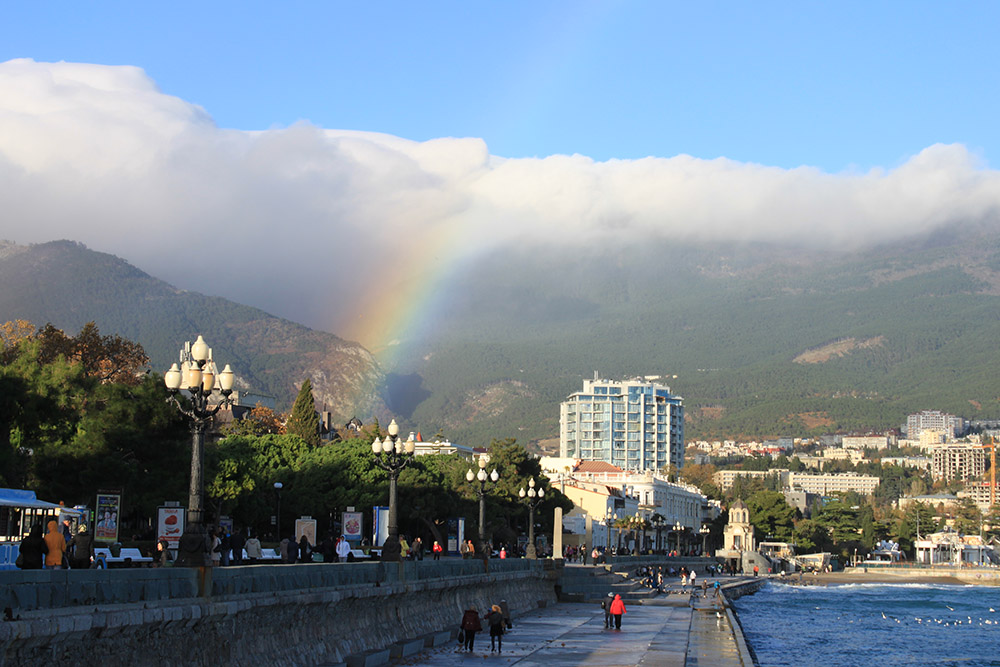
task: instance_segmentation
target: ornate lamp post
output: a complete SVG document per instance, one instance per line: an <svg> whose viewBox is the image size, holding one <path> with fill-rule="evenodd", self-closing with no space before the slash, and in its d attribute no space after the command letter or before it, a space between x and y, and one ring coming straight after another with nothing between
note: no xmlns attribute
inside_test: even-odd
<svg viewBox="0 0 1000 667"><path fill-rule="evenodd" d="M678 521L677 521L673 527L676 534L676 548L678 555L682 555L681 552L681 534L685 527Z"/></svg>
<svg viewBox="0 0 1000 667"><path fill-rule="evenodd" d="M659 514L655 514L652 519L652 525L656 531L656 541L654 550L658 553L662 551L661 532L665 524L665 520L663 516Z"/></svg>
<svg viewBox="0 0 1000 667"><path fill-rule="evenodd" d="M529 520L528 543L526 550L526 558L531 559L537 558L534 536L534 511L538 504L542 501L544 494L544 489L539 487L536 493L535 489L536 483L533 478L529 480L529 487L527 493L522 486L518 494L521 499L526 499L526 503L529 508Z"/></svg>
<svg viewBox="0 0 1000 667"><path fill-rule="evenodd" d="M484 471L488 461L487 454L482 454L478 459L479 472L474 475L471 469L467 470L466 479L470 484L474 480L479 480L479 486L478 492L479 500L479 553L485 558L487 557L486 548L487 548L485 534L485 507L486 485L488 480L495 483L499 480L499 475L495 469L489 475Z"/></svg>
<svg viewBox="0 0 1000 667"><path fill-rule="evenodd" d="M639 531L642 530L644 535L645 520L637 513L634 516L629 518L631 528L633 535L633 556L640 556L640 538Z"/></svg>
<svg viewBox="0 0 1000 667"><path fill-rule="evenodd" d="M208 552L207 537L204 525L204 467L203 456L205 431L212 418L222 407L230 405L235 375L228 364L220 374L212 357L212 351L200 334L194 344L188 341L180 352L179 366L176 362L164 375L164 381L169 393L168 399L189 419L192 437L192 453L189 498L185 528L180 540L177 564L183 566L203 566L208 564ZM182 390L188 392L187 403L182 403L176 395ZM216 402L212 405L214 395Z"/></svg>
<svg viewBox="0 0 1000 667"><path fill-rule="evenodd" d="M275 482L273 486L275 491L276 499L276 513L275 517L276 525L276 534L277 540L280 544L281 539L280 522L280 507L281 491L283 486L282 482Z"/></svg>
<svg viewBox="0 0 1000 667"><path fill-rule="evenodd" d="M388 536L383 544L381 557L383 561L399 562L401 558L401 547L398 535L397 510L397 479L400 471L408 465L414 458L415 443L411 437L404 441L398 437L399 428L393 418L387 429L388 434L383 441L376 437L371 446L377 465L388 473L390 482L389 499Z"/></svg>
<svg viewBox="0 0 1000 667"><path fill-rule="evenodd" d="M710 532L710 528L706 525L702 525L698 532L702 535L703 540L702 549L702 556L706 555L706 546L707 538Z"/></svg>
<svg viewBox="0 0 1000 667"><path fill-rule="evenodd" d="M609 558L611 551L611 535L613 524L613 520L617 518L617 514L609 507L606 509L605 524L607 531L607 540L605 556Z"/></svg>

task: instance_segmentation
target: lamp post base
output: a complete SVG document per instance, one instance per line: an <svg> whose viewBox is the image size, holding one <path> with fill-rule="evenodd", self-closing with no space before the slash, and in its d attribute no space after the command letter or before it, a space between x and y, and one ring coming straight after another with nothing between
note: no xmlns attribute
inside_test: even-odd
<svg viewBox="0 0 1000 667"><path fill-rule="evenodd" d="M181 535L178 546L178 553L175 565L181 567L203 567L211 564L210 551L211 542L204 526L200 524L188 524Z"/></svg>
<svg viewBox="0 0 1000 667"><path fill-rule="evenodd" d="M526 555L525 553L527 559L537 559L537 553L536 548L534 544L529 544L526 548Z"/></svg>
<svg viewBox="0 0 1000 667"><path fill-rule="evenodd" d="M401 561L401 545L397 537L393 536L389 536L383 544L382 548L381 557L382 561L398 562Z"/></svg>

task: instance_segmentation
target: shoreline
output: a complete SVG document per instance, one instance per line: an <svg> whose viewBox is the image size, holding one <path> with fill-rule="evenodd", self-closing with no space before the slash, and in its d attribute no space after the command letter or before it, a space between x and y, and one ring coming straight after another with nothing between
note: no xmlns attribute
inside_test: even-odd
<svg viewBox="0 0 1000 667"><path fill-rule="evenodd" d="M828 573L804 574L800 580L798 575L780 577L771 575L770 580L794 585L829 585L879 583L935 584L958 585L1000 586L1000 573L995 570L960 570L922 571L910 569L891 570L885 567L870 571L845 571Z"/></svg>

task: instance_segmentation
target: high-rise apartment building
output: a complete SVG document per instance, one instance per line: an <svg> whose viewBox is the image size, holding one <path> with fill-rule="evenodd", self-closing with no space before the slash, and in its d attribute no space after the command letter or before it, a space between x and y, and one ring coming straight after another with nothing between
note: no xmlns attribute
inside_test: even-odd
<svg viewBox="0 0 1000 667"><path fill-rule="evenodd" d="M916 414L912 414L907 417L907 438L913 440L918 439L922 430L928 429L942 432L952 438L960 436L965 431L965 423L962 418L935 410L926 410Z"/></svg>
<svg viewBox="0 0 1000 667"><path fill-rule="evenodd" d="M658 383L658 376L624 381L602 380L595 374L594 380L585 380L583 390L570 395L560 408L560 457L604 461L629 471L661 470L669 464L679 468L683 465L684 447L684 418L682 398L672 394L669 387Z"/></svg>
<svg viewBox="0 0 1000 667"><path fill-rule="evenodd" d="M942 445L932 450L932 479L937 480L968 480L978 478L986 472L985 451L979 447L963 444L951 444L949 445Z"/></svg>

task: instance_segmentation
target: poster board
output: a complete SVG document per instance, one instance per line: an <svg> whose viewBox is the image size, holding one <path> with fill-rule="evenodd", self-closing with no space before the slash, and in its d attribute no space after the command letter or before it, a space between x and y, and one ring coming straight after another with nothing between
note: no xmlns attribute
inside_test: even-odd
<svg viewBox="0 0 1000 667"><path fill-rule="evenodd" d="M296 519L295 524L295 539L298 543L304 534L310 545L315 546L316 542L317 521L309 516Z"/></svg>
<svg viewBox="0 0 1000 667"><path fill-rule="evenodd" d="M94 534L94 539L98 541L113 542L118 542L119 526L119 517L121 501L121 495L117 493L98 493L96 496Z"/></svg>
<svg viewBox="0 0 1000 667"><path fill-rule="evenodd" d="M342 533L349 542L360 542L363 534L363 512L343 512L341 517L342 521Z"/></svg>
<svg viewBox="0 0 1000 667"><path fill-rule="evenodd" d="M177 550L180 538L183 533L185 525L186 513L185 508L173 506L171 507L161 506L157 508L157 541L165 540L171 550Z"/></svg>

